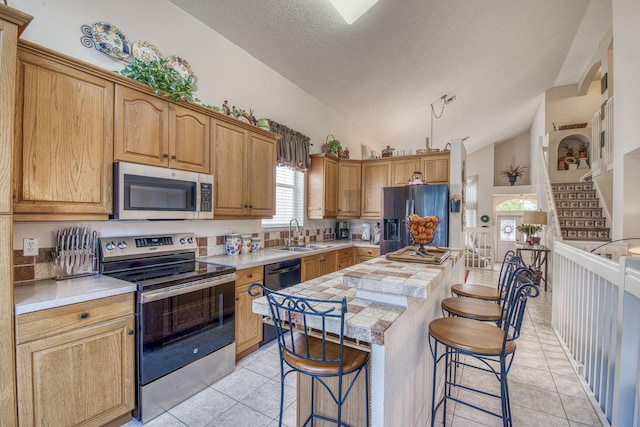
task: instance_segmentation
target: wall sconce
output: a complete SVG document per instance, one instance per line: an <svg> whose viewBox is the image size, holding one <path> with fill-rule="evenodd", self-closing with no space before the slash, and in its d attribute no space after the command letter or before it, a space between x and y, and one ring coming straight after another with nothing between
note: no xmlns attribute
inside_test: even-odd
<svg viewBox="0 0 640 427"><path fill-rule="evenodd" d="M455 194L451 197L450 202L450 212L455 213L460 212L461 206L461 197L459 194Z"/></svg>

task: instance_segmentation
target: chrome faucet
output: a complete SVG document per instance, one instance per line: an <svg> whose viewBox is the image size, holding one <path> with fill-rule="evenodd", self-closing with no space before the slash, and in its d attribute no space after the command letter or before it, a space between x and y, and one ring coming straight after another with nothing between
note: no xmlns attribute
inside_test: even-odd
<svg viewBox="0 0 640 427"><path fill-rule="evenodd" d="M292 218L289 223L289 229L288 242L287 246L292 246L293 239L292 238L292 224L295 220L296 226L296 230L298 237L300 233L300 227L297 218ZM298 239L295 240L298 241Z"/></svg>

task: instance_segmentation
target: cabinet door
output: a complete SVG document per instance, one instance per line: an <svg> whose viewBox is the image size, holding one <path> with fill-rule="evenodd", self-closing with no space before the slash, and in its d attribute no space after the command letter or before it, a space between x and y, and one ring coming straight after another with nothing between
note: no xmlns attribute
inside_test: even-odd
<svg viewBox="0 0 640 427"><path fill-rule="evenodd" d="M381 208L382 188L388 186L390 173L390 161L363 163L362 168L362 208L361 217L366 218L380 218L381 212Z"/></svg>
<svg viewBox="0 0 640 427"><path fill-rule="evenodd" d="M337 271L354 265L355 248L349 248L345 249L338 250L338 262Z"/></svg>
<svg viewBox="0 0 640 427"><path fill-rule="evenodd" d="M24 51L19 51L14 162L15 175L14 213L79 214L109 214L112 210L111 192L112 183L114 83Z"/></svg>
<svg viewBox="0 0 640 427"><path fill-rule="evenodd" d="M259 297L253 297L248 294L248 288L252 282L240 285L236 284L236 341L236 354L237 358L242 357L244 352L251 349L253 347L257 347L262 338L263 327L262 320L262 316L253 313L252 308L252 301Z"/></svg>
<svg viewBox="0 0 640 427"><path fill-rule="evenodd" d="M155 166L164 167L169 166L169 103L150 95L122 86L116 85L115 121L115 160L127 161Z"/></svg>
<svg viewBox="0 0 640 427"><path fill-rule="evenodd" d="M179 105L170 105L170 128L169 151L170 155L169 166L178 169L202 173L210 173L210 118L203 114L190 110Z"/></svg>
<svg viewBox="0 0 640 427"><path fill-rule="evenodd" d="M338 159L328 155L324 154L311 156L311 166L310 170L307 174L307 217L313 219L332 218L336 218L338 213L339 173Z"/></svg>
<svg viewBox="0 0 640 427"><path fill-rule="evenodd" d="M422 171L424 175L424 179L427 184L440 183L449 183L449 160L448 156L445 158L423 158L422 163Z"/></svg>
<svg viewBox="0 0 640 427"><path fill-rule="evenodd" d="M222 215L233 216L244 216L248 207L248 198L246 194L247 170L246 164L248 143L248 131L240 127L214 120L213 125L214 166L213 170L215 190L215 199L214 216Z"/></svg>
<svg viewBox="0 0 640 427"><path fill-rule="evenodd" d="M333 218L337 217L338 211L338 201L339 179L339 169L338 162L333 159L325 158L324 177L324 208L323 217L328 218Z"/></svg>
<svg viewBox="0 0 640 427"><path fill-rule="evenodd" d="M411 159L403 159L393 160L391 163L391 186L402 186L407 185L408 180L411 178L414 173L421 171L421 166L419 158L413 158Z"/></svg>
<svg viewBox="0 0 640 427"><path fill-rule="evenodd" d="M68 332L17 346L18 402L19 421L21 426L41 426L102 425L134 409L135 384L134 369L135 336L133 315L108 322Z"/></svg>
<svg viewBox="0 0 640 427"><path fill-rule="evenodd" d="M338 270L338 251L332 251L320 255L321 269L321 275L329 274L334 272Z"/></svg>
<svg viewBox="0 0 640 427"><path fill-rule="evenodd" d="M314 255L312 256L308 256L301 258L301 280L302 282L310 280L319 277L323 274L322 266L320 259L320 255Z"/></svg>
<svg viewBox="0 0 640 427"><path fill-rule="evenodd" d="M343 161L341 160L339 164L339 171L338 214L338 218L356 218L360 216L361 190L361 163L353 161Z"/></svg>
<svg viewBox="0 0 640 427"><path fill-rule="evenodd" d="M249 175L247 183L247 191L249 195L249 211L251 217L271 218L275 213L275 180L276 146L275 140L266 138L255 134L251 134L251 139L248 164L248 169Z"/></svg>

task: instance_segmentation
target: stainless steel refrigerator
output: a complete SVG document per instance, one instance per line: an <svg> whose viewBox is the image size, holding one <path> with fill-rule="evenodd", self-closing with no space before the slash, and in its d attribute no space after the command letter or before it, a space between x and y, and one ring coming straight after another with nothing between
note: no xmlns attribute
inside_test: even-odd
<svg viewBox="0 0 640 427"><path fill-rule="evenodd" d="M410 237L410 233L403 219L413 213L422 216L436 216L440 219L432 244L442 248L448 247L449 227L449 189L447 184L426 184L397 187L384 187L382 197L382 207L381 222L383 226L380 247L381 254L398 250L404 247L414 244Z"/></svg>

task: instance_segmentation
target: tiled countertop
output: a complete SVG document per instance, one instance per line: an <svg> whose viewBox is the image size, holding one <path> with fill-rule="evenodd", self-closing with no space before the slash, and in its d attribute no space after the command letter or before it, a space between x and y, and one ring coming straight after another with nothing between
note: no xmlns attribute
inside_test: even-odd
<svg viewBox="0 0 640 427"><path fill-rule="evenodd" d="M360 264L355 265L344 270L344 285L352 288L390 294L424 298L428 297L430 289L439 285L460 257L461 251L452 249L449 258L439 265L420 263L404 262L388 260L382 256Z"/></svg>
<svg viewBox="0 0 640 427"><path fill-rule="evenodd" d="M391 261L382 256L331 274L287 288L281 292L289 294L321 299L340 299L346 296L348 306L345 335L362 342L383 345L385 332L406 310L405 306L388 304L357 297L358 290L374 291L382 294L407 296L425 299L429 297L430 290L442 284L449 274L453 265L460 261L460 251L452 250L451 256L441 265ZM253 312L270 317L269 307L266 298L259 298L253 301Z"/></svg>
<svg viewBox="0 0 640 427"><path fill-rule="evenodd" d="M88 276L58 281L52 280L43 280L16 285L14 289L15 313L17 315L102 298L136 291L135 284L101 275Z"/></svg>
<svg viewBox="0 0 640 427"><path fill-rule="evenodd" d="M348 310L346 321L345 335L364 343L384 344L384 333L399 316L405 311L405 307L376 302L356 297L356 289L348 287L343 285L344 270L341 270L285 289L279 292L283 293L321 299L338 299L347 298ZM269 307L265 297L253 300L253 312L270 317Z"/></svg>

